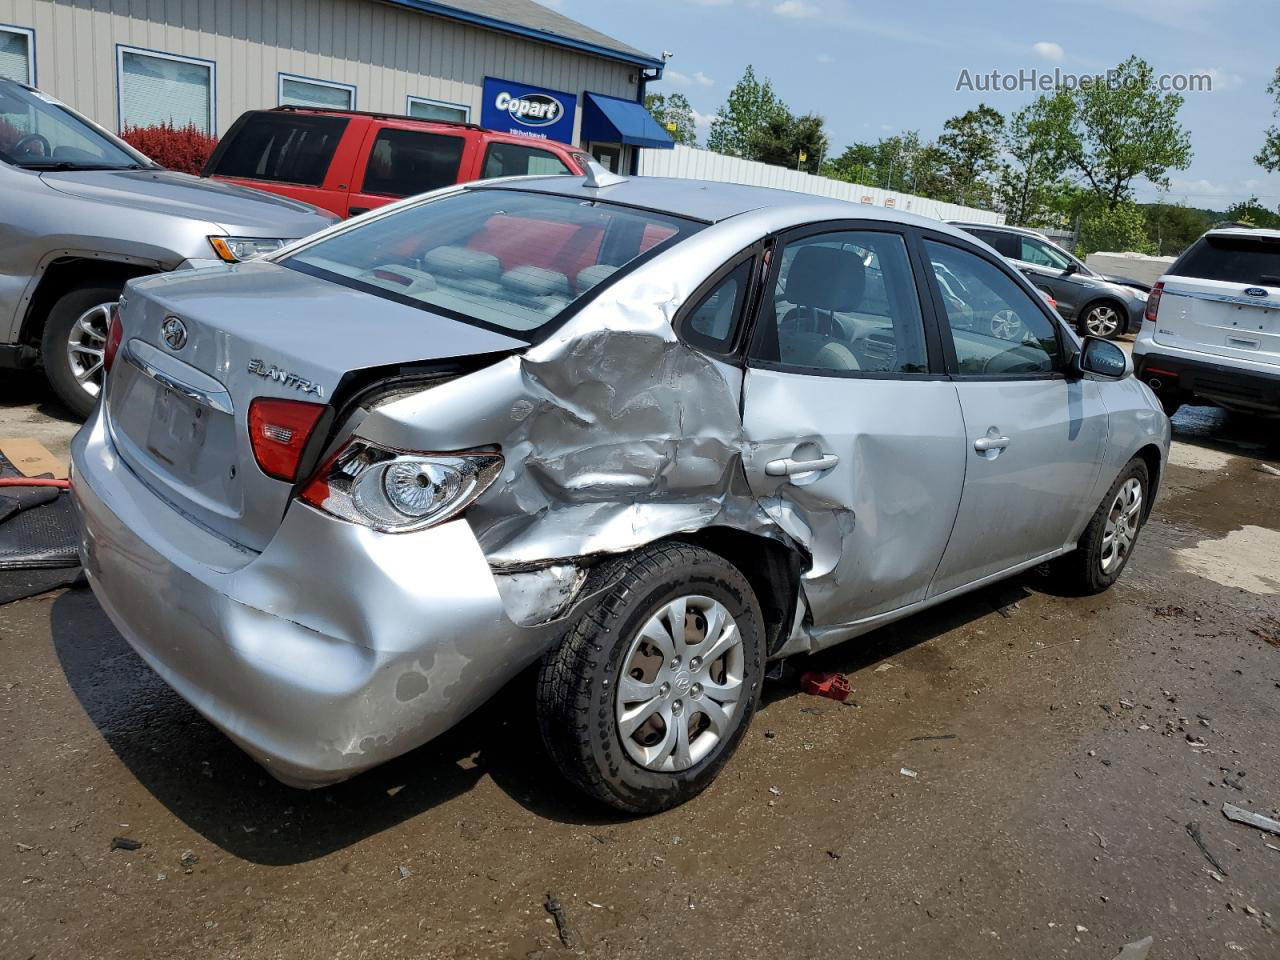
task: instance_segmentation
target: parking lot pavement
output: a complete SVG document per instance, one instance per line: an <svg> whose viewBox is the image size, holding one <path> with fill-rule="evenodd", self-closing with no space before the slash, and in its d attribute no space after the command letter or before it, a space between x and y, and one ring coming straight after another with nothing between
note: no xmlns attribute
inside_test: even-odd
<svg viewBox="0 0 1280 960"><path fill-rule="evenodd" d="M0 437L29 437L37 440L57 456L65 460L69 453L69 443L80 425L55 397L41 374L35 371L0 370Z"/></svg>
<svg viewBox="0 0 1280 960"><path fill-rule="evenodd" d="M867 956L881 958L1114 957L1124 944L1153 936L1152 957L1276 957L1280 893L1280 839L1225 820L1223 800L1275 817L1280 797L1280 478L1258 467L1280 456L1273 427L1194 407L1175 418L1176 443L1163 495L1127 572L1111 593L1083 600L1052 595L1035 573L920 615L801 665L849 672L854 690L849 706L798 694L784 681L772 685L739 754L704 796L652 819L614 819L579 801L551 775L531 728L531 690L520 682L442 740L346 784L306 794L277 785L163 685L120 639L87 591L65 591L0 607L0 714L5 740L0 755L0 956L9 957L683 957ZM579 946L564 947L544 902L556 896ZM139 849L111 849L115 837L140 842Z"/></svg>

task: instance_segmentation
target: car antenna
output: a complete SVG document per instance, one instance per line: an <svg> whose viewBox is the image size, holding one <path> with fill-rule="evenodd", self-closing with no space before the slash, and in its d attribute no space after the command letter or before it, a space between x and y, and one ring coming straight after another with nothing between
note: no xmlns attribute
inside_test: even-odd
<svg viewBox="0 0 1280 960"><path fill-rule="evenodd" d="M621 183L626 182L627 178L614 174L594 159L586 161L586 175L584 181L584 186L589 188L596 189L615 185Z"/></svg>

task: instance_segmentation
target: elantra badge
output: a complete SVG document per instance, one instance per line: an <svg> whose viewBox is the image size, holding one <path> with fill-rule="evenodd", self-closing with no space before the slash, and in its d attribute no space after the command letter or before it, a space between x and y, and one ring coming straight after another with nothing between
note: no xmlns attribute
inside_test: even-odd
<svg viewBox="0 0 1280 960"><path fill-rule="evenodd" d="M319 398L323 398L323 391L321 386L295 373L286 371L273 364L269 364L260 359L253 358L248 362L248 372L269 380L277 382L287 387L291 387L305 393L312 394Z"/></svg>

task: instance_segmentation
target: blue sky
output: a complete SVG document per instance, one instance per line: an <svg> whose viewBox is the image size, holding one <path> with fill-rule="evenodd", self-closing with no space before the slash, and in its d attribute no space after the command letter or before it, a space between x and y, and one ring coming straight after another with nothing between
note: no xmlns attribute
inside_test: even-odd
<svg viewBox="0 0 1280 960"><path fill-rule="evenodd" d="M1099 73L1137 52L1160 73L1209 73L1214 90L1187 94L1180 118L1192 135L1194 158L1188 170L1175 172L1168 200L1218 208L1255 193L1270 208L1280 207L1280 176L1267 174L1252 162L1275 105L1264 89L1280 63L1280 4L1273 0L1062 0L1040 3L988 0L959 3L942 0L617 0L545 0L561 12L649 53L674 52L665 79L650 89L685 93L700 116L700 134L748 63L773 80L776 90L795 112L816 111L825 117L834 148L912 128L934 138L947 118L985 101L1007 114L1033 99L1035 93L956 91L960 73L1030 70ZM1138 199L1157 199L1156 190L1143 183Z"/></svg>

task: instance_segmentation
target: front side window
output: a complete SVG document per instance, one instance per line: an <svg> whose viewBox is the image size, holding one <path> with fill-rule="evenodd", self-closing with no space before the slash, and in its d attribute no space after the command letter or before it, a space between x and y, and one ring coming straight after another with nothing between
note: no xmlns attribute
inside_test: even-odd
<svg viewBox="0 0 1280 960"><path fill-rule="evenodd" d="M279 106L290 106L313 107L328 109L351 110L355 104L355 87L350 85L281 74L279 80Z"/></svg>
<svg viewBox="0 0 1280 960"><path fill-rule="evenodd" d="M698 231L701 225L673 217L598 202L496 189L472 189L415 204L315 242L281 261L284 266L407 304L531 340L582 296L606 285L646 250L658 251ZM665 239L649 247L656 235Z"/></svg>
<svg viewBox="0 0 1280 960"><path fill-rule="evenodd" d="M0 77L30 84L34 84L34 36L31 31L21 28L0 26Z"/></svg>
<svg viewBox="0 0 1280 960"><path fill-rule="evenodd" d="M213 101L214 67L210 62L177 56L123 48L119 49L119 75L120 129L168 124L180 128L192 127L208 135L214 131Z"/></svg>
<svg viewBox="0 0 1280 960"><path fill-rule="evenodd" d="M460 123L467 123L470 118L470 111L468 107L461 105L445 103L411 96L408 100L408 114L415 118L427 120Z"/></svg>
<svg viewBox="0 0 1280 960"><path fill-rule="evenodd" d="M433 190L456 183L465 141L459 137L390 128L385 128L378 133L369 157L362 192L393 197L404 197Z"/></svg>
<svg viewBox="0 0 1280 960"><path fill-rule="evenodd" d="M1025 291L1007 274L985 259L957 247L926 240L926 250L943 304L955 350L958 373L963 375L990 376L1044 374L1055 370L1060 352L1055 325Z"/></svg>
<svg viewBox="0 0 1280 960"><path fill-rule="evenodd" d="M1271 238L1242 235L1209 235L1198 239L1175 264L1170 273L1175 276L1256 286L1280 287L1280 241Z"/></svg>
<svg viewBox="0 0 1280 960"><path fill-rule="evenodd" d="M212 175L287 183L317 187L322 185L335 152L349 121L344 117L271 111L250 114L236 128L217 155L210 171Z"/></svg>
<svg viewBox="0 0 1280 960"><path fill-rule="evenodd" d="M1064 270L1070 265L1071 261L1066 255L1049 245L1033 238L1021 237L1021 260L1026 262L1055 269Z"/></svg>
<svg viewBox="0 0 1280 960"><path fill-rule="evenodd" d="M802 372L906 374L927 372L928 365L921 311L905 242L901 234L869 231L849 231L808 237L788 243L782 251L778 280L771 300L764 308L752 348L752 359Z"/></svg>
<svg viewBox="0 0 1280 960"><path fill-rule="evenodd" d="M151 166L150 161L121 141L109 135L51 97L0 79L0 161L31 169L125 169Z"/></svg>
<svg viewBox="0 0 1280 960"><path fill-rule="evenodd" d="M490 144L486 150L481 179L488 179L510 176L541 175L563 175L571 172L561 159L551 152L522 145L496 142Z"/></svg>

